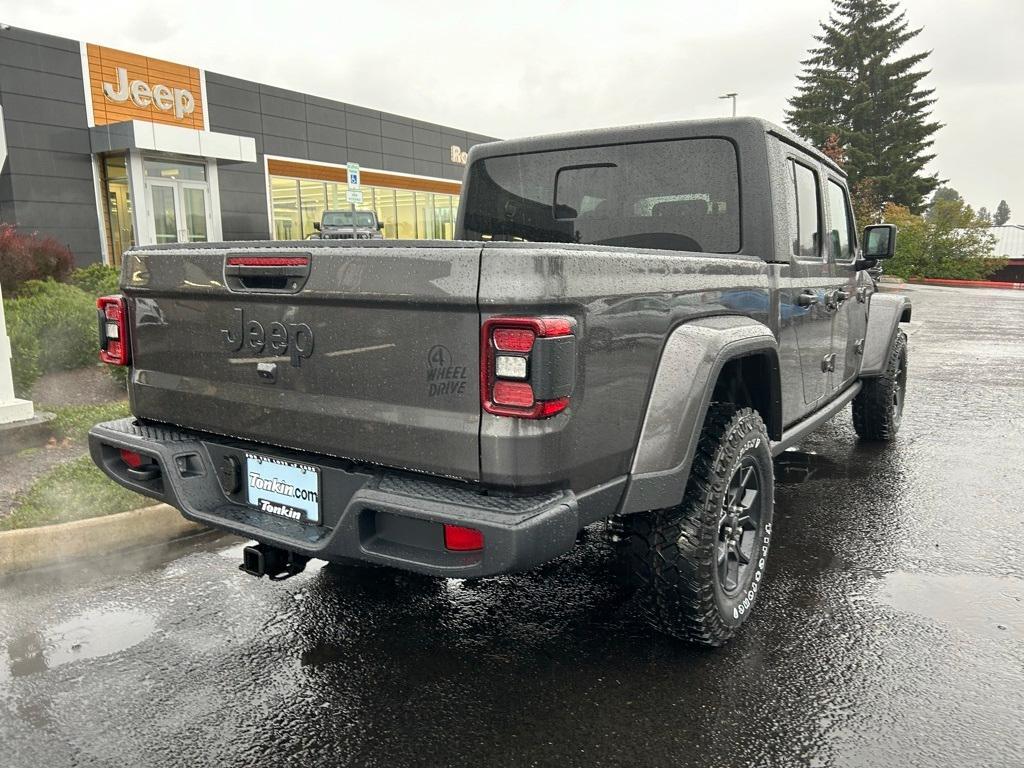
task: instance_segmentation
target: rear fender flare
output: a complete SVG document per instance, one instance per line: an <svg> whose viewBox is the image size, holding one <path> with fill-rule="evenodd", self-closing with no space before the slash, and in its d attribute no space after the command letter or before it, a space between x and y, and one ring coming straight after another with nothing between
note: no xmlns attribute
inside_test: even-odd
<svg viewBox="0 0 1024 768"><path fill-rule="evenodd" d="M911 312L911 303L909 298L901 294L874 293L870 300L866 333L860 373L861 378L873 378L882 375L885 369L889 352L899 327L900 322L909 321Z"/></svg>
<svg viewBox="0 0 1024 768"><path fill-rule="evenodd" d="M760 322L742 316L717 316L685 323L674 330L666 341L655 377L620 513L629 513L674 506L681 501L704 420L722 368L731 360L754 355L763 355L769 358L774 379L772 399L774 413L765 415L765 421L778 422L777 428L781 429L780 389L777 341L769 328Z"/></svg>

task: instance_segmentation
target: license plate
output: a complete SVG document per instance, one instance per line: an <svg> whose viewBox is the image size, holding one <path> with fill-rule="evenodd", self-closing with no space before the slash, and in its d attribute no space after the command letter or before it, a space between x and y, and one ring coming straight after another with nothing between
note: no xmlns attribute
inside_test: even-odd
<svg viewBox="0 0 1024 768"><path fill-rule="evenodd" d="M247 502L262 512L305 523L320 524L320 473L317 467L275 458L246 453Z"/></svg>

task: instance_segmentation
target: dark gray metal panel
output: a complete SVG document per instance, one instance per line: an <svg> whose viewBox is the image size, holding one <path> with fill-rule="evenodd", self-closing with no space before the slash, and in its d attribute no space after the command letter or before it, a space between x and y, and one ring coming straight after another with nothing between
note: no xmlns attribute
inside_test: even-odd
<svg viewBox="0 0 1024 768"><path fill-rule="evenodd" d="M380 136L349 130L347 133L347 146L352 149L362 150L374 152L382 152L382 140Z"/></svg>
<svg viewBox="0 0 1024 768"><path fill-rule="evenodd" d="M347 147L330 144L322 144L314 142L309 142L308 147L309 155L308 159L314 161L341 164L348 162L349 151Z"/></svg>
<svg viewBox="0 0 1024 768"><path fill-rule="evenodd" d="M335 107L330 108L317 104L307 104L305 110L307 123L325 126L338 130L344 130L346 127L346 114L342 109Z"/></svg>
<svg viewBox="0 0 1024 768"><path fill-rule="evenodd" d="M17 201L67 204L81 204L85 201L93 202L93 179L74 179L62 176L23 175L18 181L17 190L13 198ZM57 211L51 210L49 218L53 219L55 215L63 221L63 206Z"/></svg>
<svg viewBox="0 0 1024 768"><path fill-rule="evenodd" d="M373 135L380 135L381 129L381 119L374 117L365 115L359 112L347 112L346 117L346 125L349 130L356 131Z"/></svg>
<svg viewBox="0 0 1024 768"><path fill-rule="evenodd" d="M269 224L266 213L238 212L225 209L222 213L222 230L225 240L270 240Z"/></svg>
<svg viewBox="0 0 1024 768"><path fill-rule="evenodd" d="M260 114L256 112L210 103L209 108L210 115L209 122L211 131L233 133L242 135L253 136L262 133L262 123Z"/></svg>
<svg viewBox="0 0 1024 768"><path fill-rule="evenodd" d="M432 124L422 123L416 121L413 125L413 139L415 143L429 145L435 147L442 147L440 127Z"/></svg>
<svg viewBox="0 0 1024 768"><path fill-rule="evenodd" d="M413 138L413 129L411 123L407 124L402 124L394 122L390 120L381 120L381 136L391 139L411 142Z"/></svg>
<svg viewBox="0 0 1024 768"><path fill-rule="evenodd" d="M83 154L19 148L15 151L10 151L8 160L12 175L16 177L20 175L33 176L54 176L62 178L92 180L92 170L91 159L88 154ZM15 180L15 198L20 194L18 189L20 181Z"/></svg>
<svg viewBox="0 0 1024 768"><path fill-rule="evenodd" d="M307 140L306 124L304 120L297 120L264 114L261 119L262 125L262 132L265 137L272 136L303 141Z"/></svg>
<svg viewBox="0 0 1024 768"><path fill-rule="evenodd" d="M8 148L18 148L85 153L89 153L91 148L89 131L85 129L58 127L24 122L17 120L6 119L5 123Z"/></svg>
<svg viewBox="0 0 1024 768"><path fill-rule="evenodd" d="M412 142L399 140L386 137L382 139L382 151L387 155L397 155L402 157L411 159L415 157L414 146Z"/></svg>
<svg viewBox="0 0 1024 768"><path fill-rule="evenodd" d="M348 146L348 135L344 128L335 128L325 125L318 125L315 123L306 123L306 135L310 143L315 142L321 144L333 144L336 146Z"/></svg>
<svg viewBox="0 0 1024 768"><path fill-rule="evenodd" d="M301 159L308 159L308 143L304 140L298 140L269 135L265 135L263 141L263 147L262 151L266 154Z"/></svg>
<svg viewBox="0 0 1024 768"><path fill-rule="evenodd" d="M440 176L444 178L462 182L465 168L465 166L449 163L442 164Z"/></svg>
<svg viewBox="0 0 1024 768"><path fill-rule="evenodd" d="M31 70L47 72L73 77L76 73L81 77L81 59L77 44L73 52L49 45L12 39L11 34L14 30L0 31L0 64Z"/></svg>
<svg viewBox="0 0 1024 768"><path fill-rule="evenodd" d="M91 143L86 123L85 97L82 79L80 48L77 42L24 30L8 28L0 31L0 83L9 156L3 175L4 219L9 222L54 238L70 247L78 265L97 261L100 256L100 235L90 153Z"/></svg>
<svg viewBox="0 0 1024 768"><path fill-rule="evenodd" d="M356 162L363 166L374 168L381 168L383 159L381 153L355 149L348 150L348 162Z"/></svg>
<svg viewBox="0 0 1024 768"><path fill-rule="evenodd" d="M445 151L435 146L420 144L414 144L414 159L438 163L442 162L445 155Z"/></svg>
<svg viewBox="0 0 1024 768"><path fill-rule="evenodd" d="M259 93L259 84L229 75L208 71L205 73L207 85L214 84L221 85L233 88Z"/></svg>
<svg viewBox="0 0 1024 768"><path fill-rule="evenodd" d="M207 102L212 111L216 109L228 108L245 110L256 113L260 113L260 96L256 91L234 86L227 85L212 81L208 74L207 81Z"/></svg>
<svg viewBox="0 0 1024 768"><path fill-rule="evenodd" d="M394 171L400 173L404 173L415 174L415 164L413 159L405 157L384 154L382 167L387 170Z"/></svg>
<svg viewBox="0 0 1024 768"><path fill-rule="evenodd" d="M379 120L381 117L382 113L376 110L371 109L350 104L344 104L345 110L349 113Z"/></svg>
<svg viewBox="0 0 1024 768"><path fill-rule="evenodd" d="M93 197L87 201L73 202L61 202L59 209L55 209L52 200L26 200L14 199L19 225L39 229L43 232L57 232L65 228L98 228L97 211Z"/></svg>
<svg viewBox="0 0 1024 768"><path fill-rule="evenodd" d="M238 214L256 214L266 218L267 211L266 194L262 189L256 192L237 190L221 190L221 197L222 212L229 211Z"/></svg>
<svg viewBox="0 0 1024 768"><path fill-rule="evenodd" d="M414 173L427 176L438 177L442 175L443 169L441 163L437 162L431 162L423 160L414 160Z"/></svg>
<svg viewBox="0 0 1024 768"><path fill-rule="evenodd" d="M3 85L4 92L30 96L38 96L42 94L51 99L78 103L82 101L83 86L80 71L78 77L57 74L4 65L0 65L0 81Z"/></svg>
<svg viewBox="0 0 1024 768"><path fill-rule="evenodd" d="M306 107L304 100L293 98L284 98L261 92L260 97L260 109L265 118L271 116L286 118L293 120L305 121Z"/></svg>
<svg viewBox="0 0 1024 768"><path fill-rule="evenodd" d="M26 122L34 122L53 126L84 129L86 125L84 98L78 103L54 100L43 97L36 97L7 92L4 87L3 105L6 120L22 120Z"/></svg>
<svg viewBox="0 0 1024 768"><path fill-rule="evenodd" d="M299 92L259 83L258 87L261 97L261 101L267 98L288 100L302 104L305 104L305 95Z"/></svg>

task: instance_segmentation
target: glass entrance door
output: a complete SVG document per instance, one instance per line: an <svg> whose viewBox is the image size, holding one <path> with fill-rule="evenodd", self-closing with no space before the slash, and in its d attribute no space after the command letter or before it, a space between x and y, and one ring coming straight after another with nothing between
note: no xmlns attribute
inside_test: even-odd
<svg viewBox="0 0 1024 768"><path fill-rule="evenodd" d="M184 226L185 242L207 242L209 235L209 202L207 190L205 184L193 184L184 182L179 186L180 204Z"/></svg>
<svg viewBox="0 0 1024 768"><path fill-rule="evenodd" d="M146 159L144 163L146 188L149 207L150 222L155 244L167 243L208 242L211 225L210 198L205 165L201 164Z"/></svg>
<svg viewBox="0 0 1024 768"><path fill-rule="evenodd" d="M147 186L149 195L151 222L153 227L155 242L160 244L181 242L180 215L175 182L147 181Z"/></svg>

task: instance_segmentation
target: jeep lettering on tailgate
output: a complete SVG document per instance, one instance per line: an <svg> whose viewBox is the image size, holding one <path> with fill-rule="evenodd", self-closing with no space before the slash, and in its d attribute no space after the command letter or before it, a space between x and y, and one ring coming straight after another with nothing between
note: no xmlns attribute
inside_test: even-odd
<svg viewBox="0 0 1024 768"><path fill-rule="evenodd" d="M226 348L230 351L239 351L246 345L257 357L265 353L277 356L289 356L292 367L300 367L302 360L310 357L314 347L314 333L307 323L290 323L286 325L279 321L270 322L266 327L260 321L253 319L246 320L243 307L235 307L230 327L221 329L222 338Z"/></svg>

